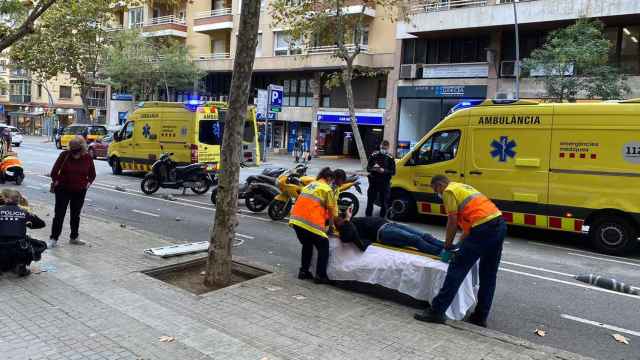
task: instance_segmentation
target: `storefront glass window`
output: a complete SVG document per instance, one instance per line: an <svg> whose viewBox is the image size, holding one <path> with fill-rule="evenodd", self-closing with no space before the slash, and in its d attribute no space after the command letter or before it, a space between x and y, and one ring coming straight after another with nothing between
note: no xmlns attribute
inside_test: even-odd
<svg viewBox="0 0 640 360"><path fill-rule="evenodd" d="M441 112L442 103L441 99L402 99L401 101L399 122L398 143L402 143L402 148L407 150L412 147L431 129L442 119Z"/></svg>
<svg viewBox="0 0 640 360"><path fill-rule="evenodd" d="M622 28L622 38L620 50L620 67L623 72L629 74L636 74L640 73L640 26L628 26Z"/></svg>

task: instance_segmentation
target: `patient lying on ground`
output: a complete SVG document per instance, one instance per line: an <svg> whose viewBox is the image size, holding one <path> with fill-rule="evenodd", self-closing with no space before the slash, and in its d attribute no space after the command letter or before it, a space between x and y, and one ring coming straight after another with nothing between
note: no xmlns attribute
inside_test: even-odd
<svg viewBox="0 0 640 360"><path fill-rule="evenodd" d="M443 249L444 243L431 235L403 224L391 222L381 217L352 217L350 208L342 219L336 222L337 229L342 242L352 242L363 251L373 242L399 247L410 247L427 254L434 255L440 255Z"/></svg>

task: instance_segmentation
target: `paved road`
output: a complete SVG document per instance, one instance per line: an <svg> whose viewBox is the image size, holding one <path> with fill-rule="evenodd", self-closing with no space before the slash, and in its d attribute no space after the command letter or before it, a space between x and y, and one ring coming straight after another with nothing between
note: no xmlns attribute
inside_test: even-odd
<svg viewBox="0 0 640 360"><path fill-rule="evenodd" d="M636 286L640 286L640 253L623 258L592 253L582 238L561 233L518 229L512 229L506 242L493 311L489 324L491 328L540 343L598 358L615 359L640 359L640 297L617 293L591 287L573 280L574 274L593 273L608 275ZM206 240L215 208L209 203L208 196L182 195L177 191L162 190L155 196L144 196L139 189L140 178L133 175L114 177L105 161L96 161L98 178L87 196L87 213L187 242ZM298 265L299 246L292 232L284 222L273 222L264 214L253 214L241 207L240 216L239 239L243 242L233 249L236 254L295 271ZM48 191L49 180L45 177L58 153L54 146L31 138L18 150L28 172L26 181L21 187L29 198L45 201L53 201ZM425 219L426 223L414 224L439 236L443 235L442 221ZM612 337L613 332L628 336L632 345L617 344ZM258 169L243 169L242 178L259 171ZM537 328L547 331L547 336L539 337L533 333ZM178 200L170 201L162 198L162 194L174 194ZM90 234L82 234L84 239L91 241ZM115 186L124 187L126 192L116 190Z"/></svg>

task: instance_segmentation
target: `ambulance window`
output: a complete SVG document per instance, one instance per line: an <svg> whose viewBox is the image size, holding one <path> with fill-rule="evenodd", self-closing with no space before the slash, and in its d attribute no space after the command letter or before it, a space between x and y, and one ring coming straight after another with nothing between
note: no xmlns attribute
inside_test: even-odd
<svg viewBox="0 0 640 360"><path fill-rule="evenodd" d="M426 165L451 160L455 158L457 153L460 137L460 130L447 131L439 132L431 136L417 151L414 156L415 160L414 165Z"/></svg>
<svg viewBox="0 0 640 360"><path fill-rule="evenodd" d="M246 142L253 142L255 136L253 123L250 121L245 121L244 126L243 137L243 141Z"/></svg>
<svg viewBox="0 0 640 360"><path fill-rule="evenodd" d="M223 123L217 120L201 120L199 123L199 142L204 144L211 145L220 145L222 142L223 127Z"/></svg>
<svg viewBox="0 0 640 360"><path fill-rule="evenodd" d="M123 140L132 138L133 136L135 123L133 122L128 122L123 130L122 135L123 133Z"/></svg>

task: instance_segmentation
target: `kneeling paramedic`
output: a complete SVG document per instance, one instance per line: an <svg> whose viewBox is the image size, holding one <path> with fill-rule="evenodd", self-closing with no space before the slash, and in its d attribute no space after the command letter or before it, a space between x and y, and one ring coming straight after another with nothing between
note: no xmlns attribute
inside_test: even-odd
<svg viewBox="0 0 640 360"><path fill-rule="evenodd" d="M38 245L41 242L43 246L37 250L32 246L32 240L27 235L27 228L37 229L45 227L44 221L32 214L24 208L19 206L21 198L20 193L14 190L4 190L2 193L2 199L4 204L0 207L0 271L14 270L19 276L25 276L30 274L29 266L31 261L39 259L41 253L46 247L43 242L37 241Z"/></svg>
<svg viewBox="0 0 640 360"><path fill-rule="evenodd" d="M463 230L459 250L450 263L444 283L438 294L433 300L430 307L423 312L415 315L416 320L438 323L445 323L445 313L455 297L462 282L474 264L480 259L479 272L480 287L478 293L478 301L474 312L469 319L471 323L485 327L490 310L496 286L496 279L502 252L503 243L506 232L506 225L498 208L484 195L469 185L449 181L448 177L441 175L435 175L431 181L431 188L442 197L448 216L446 231L445 249L451 249L458 227Z"/></svg>
<svg viewBox="0 0 640 360"><path fill-rule="evenodd" d="M316 283L331 283L326 274L329 255L329 245L327 231L334 218L338 216L338 208L334 190L331 186L335 177L334 172L327 167L322 169L317 177L317 180L306 186L298 197L292 210L289 223L295 231L299 241L302 245L301 262L298 279L314 279L309 269L313 253L314 245L318 252L315 280Z"/></svg>

